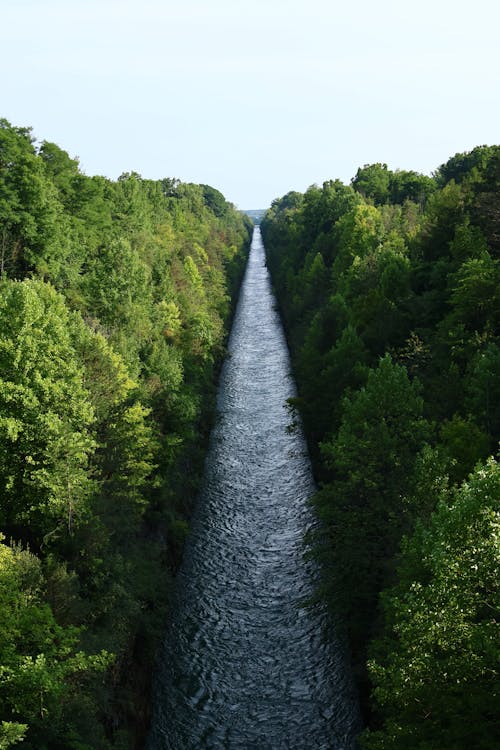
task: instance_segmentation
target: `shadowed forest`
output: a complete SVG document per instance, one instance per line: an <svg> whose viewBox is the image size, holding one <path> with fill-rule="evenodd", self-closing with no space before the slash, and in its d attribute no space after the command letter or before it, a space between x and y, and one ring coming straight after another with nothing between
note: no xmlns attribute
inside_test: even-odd
<svg viewBox="0 0 500 750"><path fill-rule="evenodd" d="M292 192L275 201L261 224L268 260L290 346L300 396L292 404L302 417L320 489L312 500L320 523L309 540L323 576L317 596L326 600L334 618L347 634L367 728L361 745L369 750L396 748L490 749L500 744L498 672L499 657L500 475L496 459L500 430L500 147L484 147L453 157L430 177L407 171L392 172L382 163L360 168L349 187L335 180L301 194Z"/></svg>

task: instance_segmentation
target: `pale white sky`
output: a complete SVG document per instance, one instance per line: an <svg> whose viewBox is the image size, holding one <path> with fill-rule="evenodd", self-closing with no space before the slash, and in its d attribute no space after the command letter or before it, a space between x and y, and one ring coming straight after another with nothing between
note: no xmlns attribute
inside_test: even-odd
<svg viewBox="0 0 500 750"><path fill-rule="evenodd" d="M496 0L398 0L255 0L251 3L229 0L0 0L0 116L19 126L33 126L36 138L53 141L79 159L84 173L118 177L122 172L135 170L147 178L171 177L213 185L240 208L262 208L291 189L303 191L311 184L338 177L348 184L360 165L380 161L397 168L430 172L454 153L482 144L500 144L500 3Z"/></svg>

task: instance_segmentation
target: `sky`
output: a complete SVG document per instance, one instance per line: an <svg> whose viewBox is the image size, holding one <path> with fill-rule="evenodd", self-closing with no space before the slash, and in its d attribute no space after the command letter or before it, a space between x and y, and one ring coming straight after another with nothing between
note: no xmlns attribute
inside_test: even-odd
<svg viewBox="0 0 500 750"><path fill-rule="evenodd" d="M500 3L496 0L398 0L252 0L0 0L0 115L16 126L32 126L35 139L54 142L78 160L86 175L100 174L115 179L124 172L136 171L145 178L175 177L183 181L211 184L240 209L264 208L290 190L304 191L311 185L338 178L347 184L362 165L381 161L393 169L410 169L429 174L451 156L482 144L500 144Z"/></svg>

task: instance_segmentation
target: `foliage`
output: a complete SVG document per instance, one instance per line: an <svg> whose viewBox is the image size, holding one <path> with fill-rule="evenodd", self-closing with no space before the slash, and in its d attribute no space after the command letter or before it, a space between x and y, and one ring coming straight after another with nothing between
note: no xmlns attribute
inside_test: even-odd
<svg viewBox="0 0 500 750"><path fill-rule="evenodd" d="M71 536L75 524L85 512L86 499L92 490L92 483L87 471L88 461L95 445L88 431L93 418L92 408L83 383L83 373L70 339L69 314L60 295L50 286L40 281L27 281L20 282L3 280L0 287L0 426L2 436L0 443L0 481L3 488L2 506L0 512L1 525L6 532L40 547L45 536L57 533L63 526Z"/></svg>
<svg viewBox="0 0 500 750"><path fill-rule="evenodd" d="M249 243L251 225L214 187L183 184L174 179L146 180L136 173L124 173L116 182L82 174L77 161L48 140L37 146L28 128L15 128L2 119L0 127L0 525L14 546L0 545L5 566L0 695L0 745L63 749L130 747L142 743L148 720L148 694L155 650L162 635L169 602L170 582L179 561L195 495L214 403L214 386ZM19 569L29 564L36 573L36 586L19 578ZM113 661L93 655L103 650L114 653Z"/></svg>
<svg viewBox="0 0 500 750"><path fill-rule="evenodd" d="M347 632L365 720L373 730L386 729L367 738L368 747L458 748L476 746L467 728L487 724L482 747L493 747L488 721L494 700L485 693L469 696L470 672L467 660L470 655L459 615L448 633L457 639L457 681L450 693L438 675L435 692L431 692L431 668L421 680L440 708L435 713L430 701L421 703L435 720L427 721L428 733L417 733L415 704L408 715L403 707L418 699L419 677L412 672L412 655L420 659L421 644L436 635L428 615L437 613L438 597L445 594L445 584L427 600L427 578L419 595L397 562L402 538L427 527L438 502L445 503L476 465L497 450L500 433L500 339L498 286L500 158L498 146L481 146L468 153L458 154L429 177L408 171L391 172L383 162L363 166L347 188L337 181L309 188L304 195L295 192L274 201L261 224L268 262L284 322L298 384L297 406L303 419L315 472L322 485L312 501L320 520L309 540L312 554L321 563L318 596L326 601L334 618ZM375 707L365 662L373 640L384 645L383 660L370 673L380 687ZM404 605L414 596L415 620L405 626L408 639L402 644L391 629L394 612L404 623ZM475 595L477 580L463 572L463 601ZM383 617L379 597L384 590L397 592L383 595L394 611L389 619ZM487 483L474 482L479 497L488 504ZM444 599L449 617L454 618L453 602ZM459 726L469 742L458 743Z"/></svg>
<svg viewBox="0 0 500 750"><path fill-rule="evenodd" d="M29 268L38 265L43 272L58 263L64 251L63 243L58 224L60 209L55 188L45 174L42 160L36 155L30 128L14 128L3 118L0 122L0 239L1 243L0 272L2 276L6 273L12 276L22 277Z"/></svg>
<svg viewBox="0 0 500 750"><path fill-rule="evenodd" d="M323 587L327 597L335 600L346 626L352 645L361 649L367 628L373 622L377 593L388 580L390 569L389 562L397 550L403 530L410 527L418 509L406 495L410 486L416 459L429 433L428 425L422 417L423 401L418 394L418 383L410 382L404 368L393 363L387 354L368 375L366 386L344 398L340 427L333 439L322 444L322 453L335 478L319 492L314 501L320 519L324 522L316 534L315 545L327 569L335 575L324 579Z"/></svg>
<svg viewBox="0 0 500 750"><path fill-rule="evenodd" d="M397 170L393 172L389 170L386 164L377 163L368 165L358 169L356 174L351 183L357 192L361 193L364 197L373 201L376 206L391 202L402 205L405 201L413 201L422 205L436 188L436 183L434 179L412 171Z"/></svg>
<svg viewBox="0 0 500 750"><path fill-rule="evenodd" d="M64 707L78 690L84 675L95 670L103 671L110 662L109 656L104 652L94 658L76 651L78 643L78 629L70 627L63 628L57 624L50 608L43 598L43 575L40 560L20 547L9 547L0 541L0 711L9 721L3 723L2 740L5 748L24 738L23 746L27 748L55 747L68 730L64 715Z"/></svg>
<svg viewBox="0 0 500 750"><path fill-rule="evenodd" d="M374 696L384 718L384 728L365 735L364 748L438 747L458 750L473 747L485 750L496 746L500 739L497 720L500 707L498 663L500 655L499 632L500 600L498 590L498 579L500 572L500 472L498 463L491 458L485 466L479 466L466 482L454 492L451 502L441 499L427 527L420 524L414 534L404 542L397 586L384 594L383 602L388 634L373 644L370 670L375 687Z"/></svg>

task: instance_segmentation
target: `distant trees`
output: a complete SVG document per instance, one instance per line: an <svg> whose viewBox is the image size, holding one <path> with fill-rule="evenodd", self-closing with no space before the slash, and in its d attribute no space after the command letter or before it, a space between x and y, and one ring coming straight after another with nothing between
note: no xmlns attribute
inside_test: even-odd
<svg viewBox="0 0 500 750"><path fill-rule="evenodd" d="M390 171L386 164L376 163L359 168L351 183L355 190L368 199L372 200L375 205L382 205L390 202L401 204L408 200L421 204L436 190L436 182L432 178L413 171L398 170L394 172Z"/></svg>
<svg viewBox="0 0 500 750"><path fill-rule="evenodd" d="M14 128L3 118L0 123L0 273L18 277L22 277L37 261L45 267L58 260L63 250L57 222L59 208L54 187L46 177L42 161L37 155L32 142L31 131L27 128Z"/></svg>
<svg viewBox="0 0 500 750"><path fill-rule="evenodd" d="M489 456L497 454L500 433L498 384L500 356L499 252L500 147L492 145L454 156L430 178L413 172L392 172L382 163L361 167L349 187L332 182L274 201L262 224L268 262L287 331L299 392L294 402L302 415L320 489L312 500L320 520L310 539L312 552L322 564L318 591L348 635L364 714L370 730L362 740L367 748L491 747L499 742L493 718L498 711L497 679L498 601L491 585L497 568L499 495L497 463Z"/></svg>
<svg viewBox="0 0 500 750"><path fill-rule="evenodd" d="M389 196L390 173L386 164L378 163L376 164L366 165L362 168L358 168L356 175L352 180L352 184L356 191L360 193L366 198L371 198L376 205L386 203Z"/></svg>

